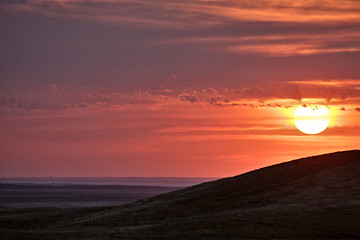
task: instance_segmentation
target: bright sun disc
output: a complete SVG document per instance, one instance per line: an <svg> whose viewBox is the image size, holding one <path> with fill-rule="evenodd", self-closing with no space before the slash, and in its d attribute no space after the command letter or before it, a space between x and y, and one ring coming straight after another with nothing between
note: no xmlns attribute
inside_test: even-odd
<svg viewBox="0 0 360 240"><path fill-rule="evenodd" d="M325 130L328 126L330 122L330 115L328 109L324 106L310 106L302 107L304 106L300 106L295 110L294 117L294 122L296 127L302 132L306 134L317 134Z"/></svg>

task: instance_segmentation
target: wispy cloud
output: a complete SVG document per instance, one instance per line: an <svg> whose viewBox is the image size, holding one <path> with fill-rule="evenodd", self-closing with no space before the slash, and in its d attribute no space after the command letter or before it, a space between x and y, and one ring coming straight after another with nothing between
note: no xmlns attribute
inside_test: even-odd
<svg viewBox="0 0 360 240"><path fill-rule="evenodd" d="M208 49L217 50L215 51L224 50L236 53L251 53L272 56L284 56L322 54L326 53L349 52L358 52L360 49L358 42L360 35L357 31L347 31L336 29L335 30L328 32L327 31L318 33L310 32L296 32L285 34L281 33L277 34L248 35L238 36L239 35L219 36L194 37L175 39L163 41L162 44L201 44L207 46Z"/></svg>
<svg viewBox="0 0 360 240"><path fill-rule="evenodd" d="M129 22L161 26L174 26L179 25L188 26L195 25L200 26L224 23L228 21L251 21L292 22L311 23L318 22L326 24L330 22L352 22L360 20L358 12L360 5L359 1L349 0L336 1L332 0L322 1L320 5L318 1L280 1L276 0L246 1L198 1L194 0L176 1L172 0L168 1L148 1L136 0L130 1L126 0L78 1L80 0L60 1L29 0L27 6L15 7L7 7L9 11L15 11L19 10L36 12L41 14L57 16L94 19L101 21L116 22Z"/></svg>
<svg viewBox="0 0 360 240"><path fill-rule="evenodd" d="M194 0L176 1L172 0L166 1L121 0L83 1L77 0L61 1L30 0L26 1L6 1L3 11L7 14L30 12L43 16L70 19L77 21L88 21L94 23L134 28L154 28L166 31L182 30L171 39L172 34L163 34L159 43L184 44L202 44L201 48L212 50L228 51L234 53L254 54L273 57L294 56L300 56L346 52L360 52L358 25L360 21L360 2L352 0L325 0L320 3L314 0L306 1L281 1L275 0L245 1L198 1ZM250 23L258 25L255 32L240 27L245 23ZM7 4L12 2L20 2L26 4Z"/></svg>
<svg viewBox="0 0 360 240"><path fill-rule="evenodd" d="M360 51L360 47L353 47L331 48L323 48L323 45L309 44L301 44L288 43L284 44L273 44L251 45L245 45L228 47L227 50L231 52L240 53L248 53L263 54L269 56L275 57L282 56L303 56L317 54L333 53L346 52L355 52Z"/></svg>
<svg viewBox="0 0 360 240"><path fill-rule="evenodd" d="M335 86L342 87L346 87L344 86L352 87L356 89L359 85L360 87L360 79L346 79L338 80L334 79L336 80L313 80L295 81L288 81L287 83L291 84L304 85L326 86L330 86L337 87Z"/></svg>

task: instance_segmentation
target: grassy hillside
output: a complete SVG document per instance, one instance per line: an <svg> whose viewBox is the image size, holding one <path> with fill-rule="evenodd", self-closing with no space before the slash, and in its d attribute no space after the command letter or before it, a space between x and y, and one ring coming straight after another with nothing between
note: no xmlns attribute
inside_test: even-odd
<svg viewBox="0 0 360 240"><path fill-rule="evenodd" d="M117 207L74 209L43 209L1 210L0 225L4 239L14 239L24 237L28 239L146 239L259 239L280 238L303 239L360 239L360 150L328 154L296 160L264 168L241 175L202 184Z"/></svg>

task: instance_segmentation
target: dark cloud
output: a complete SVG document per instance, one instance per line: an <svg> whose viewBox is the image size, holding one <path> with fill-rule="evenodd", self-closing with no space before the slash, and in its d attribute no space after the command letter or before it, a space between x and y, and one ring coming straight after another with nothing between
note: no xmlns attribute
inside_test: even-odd
<svg viewBox="0 0 360 240"><path fill-rule="evenodd" d="M84 109L84 108L88 108L89 106L89 104L87 103L80 103L76 105L78 106L77 107Z"/></svg>
<svg viewBox="0 0 360 240"><path fill-rule="evenodd" d="M360 107L358 107L353 110L360 112Z"/></svg>
<svg viewBox="0 0 360 240"><path fill-rule="evenodd" d="M218 93L218 91L212 88L206 88L208 89L203 89L202 91L203 93L212 94L213 95Z"/></svg>
<svg viewBox="0 0 360 240"><path fill-rule="evenodd" d="M193 103L197 102L199 101L197 97L193 95L181 95L179 96L182 102L183 101L187 101Z"/></svg>
<svg viewBox="0 0 360 240"><path fill-rule="evenodd" d="M360 89L355 87L355 85L333 86L305 85L288 83L284 82L285 83L264 84L264 87L257 87L241 88L232 90L232 95L238 97L238 98L251 99L267 100L268 99L289 99L300 100L304 98L320 98L325 99L329 101L333 99L339 99L344 100L350 98L357 98L360 94Z"/></svg>
<svg viewBox="0 0 360 240"><path fill-rule="evenodd" d="M21 109L28 110L64 110L69 108L70 106L71 105L67 105L55 103L46 102L34 101L19 101L11 103L11 101L9 101L6 106L9 108Z"/></svg>
<svg viewBox="0 0 360 240"><path fill-rule="evenodd" d="M169 97L168 96L160 95L159 94L159 99L165 100L169 100Z"/></svg>
<svg viewBox="0 0 360 240"><path fill-rule="evenodd" d="M212 105L216 106L221 107L229 105L230 101L226 99L227 100L224 100L220 97L212 97L207 99L208 103L210 103Z"/></svg>
<svg viewBox="0 0 360 240"><path fill-rule="evenodd" d="M91 105L87 103L62 103L34 101L6 101L4 104L2 101L1 106L9 109L13 109L32 110L59 110L76 109L76 108L83 109L88 108L93 105ZM105 102L101 105L106 106Z"/></svg>
<svg viewBox="0 0 360 240"><path fill-rule="evenodd" d="M98 92L92 90L90 94L88 91L72 93L61 90L45 92L49 94L39 94L41 95L32 94L26 95L26 94L17 96L17 98L11 97L0 97L0 107L4 109L42 110L63 110L70 109L103 108L125 106L148 105L157 103L158 95L152 95L146 92L138 92L131 94L122 94L115 92L102 91ZM162 99L167 99L169 98L163 95Z"/></svg>
<svg viewBox="0 0 360 240"><path fill-rule="evenodd" d="M209 99L208 98L208 102L213 105L215 105L218 101L216 98L212 97Z"/></svg>
<svg viewBox="0 0 360 240"><path fill-rule="evenodd" d="M0 7L1 5L10 4L27 4L27 0L0 0Z"/></svg>

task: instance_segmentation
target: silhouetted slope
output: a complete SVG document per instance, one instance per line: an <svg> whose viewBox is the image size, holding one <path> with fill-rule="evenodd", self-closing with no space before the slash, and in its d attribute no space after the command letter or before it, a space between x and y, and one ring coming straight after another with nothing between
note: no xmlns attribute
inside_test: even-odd
<svg viewBox="0 0 360 240"><path fill-rule="evenodd" d="M42 225L40 237L46 235L56 239L112 239L116 238L123 239L261 239L278 238L295 239L360 239L360 150L333 153L305 158L275 165L236 176L202 184L117 207L97 209L90 208L79 211L70 211L68 219L65 214L51 213L54 219L46 225L46 231ZM12 227L11 234L17 237L23 234L18 227ZM36 212L36 218L40 219L43 214Z"/></svg>
<svg viewBox="0 0 360 240"><path fill-rule="evenodd" d="M344 171L348 171L349 176L352 176L358 183L359 179L357 170L360 163L360 150L355 150L328 154L300 159L271 166L233 177L205 183L177 191L139 201L121 209L121 211L131 211L133 208L136 212L140 207L144 211L156 212L156 215L166 217L170 214L176 214L176 216L181 216L211 213L215 211L264 206L276 202L290 194L297 193L300 189L313 187L316 185L326 184L332 178L320 181L314 181L317 176L326 171L329 176L336 178L339 173L335 171L340 168L345 167Z"/></svg>
<svg viewBox="0 0 360 240"><path fill-rule="evenodd" d="M109 221L123 225L136 225L156 223L168 224L174 222L195 226L199 223L214 218L215 225L231 220L241 221L249 221L254 223L273 224L271 229L279 226L292 227L303 227L300 231L309 231L313 228L324 232L338 234L343 237L349 237L360 236L360 180L359 176L360 170L360 151L352 151L340 152L305 158L275 165L237 176L206 183L155 197L139 201L112 211L97 218L98 222Z"/></svg>

